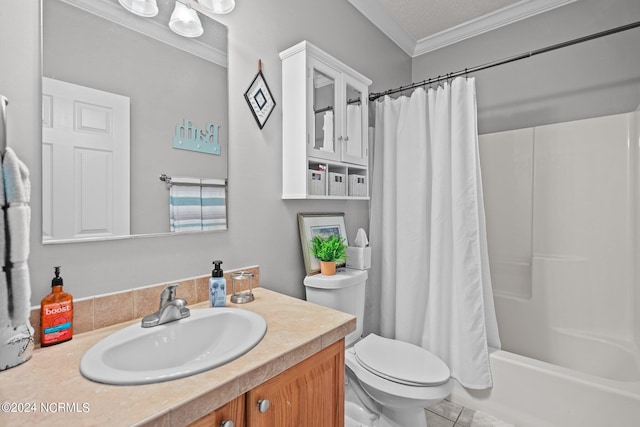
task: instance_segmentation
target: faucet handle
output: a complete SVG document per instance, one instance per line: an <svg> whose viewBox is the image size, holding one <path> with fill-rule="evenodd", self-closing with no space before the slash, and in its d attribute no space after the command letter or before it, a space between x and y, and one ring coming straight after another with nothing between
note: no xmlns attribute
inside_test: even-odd
<svg viewBox="0 0 640 427"><path fill-rule="evenodd" d="M162 291L160 299L160 308L161 308L167 303L175 300L176 298L176 289L179 284L175 283L177 284L173 284L169 285Z"/></svg>

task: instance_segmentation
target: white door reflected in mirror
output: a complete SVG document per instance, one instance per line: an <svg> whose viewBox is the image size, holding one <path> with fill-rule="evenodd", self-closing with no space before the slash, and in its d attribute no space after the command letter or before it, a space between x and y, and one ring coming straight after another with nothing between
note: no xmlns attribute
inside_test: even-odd
<svg viewBox="0 0 640 427"><path fill-rule="evenodd" d="M43 135L42 152L43 188L43 241L49 241L126 236L130 235L129 203L130 171L130 102L128 97L48 78L43 78ZM63 211L64 215L55 215Z"/></svg>

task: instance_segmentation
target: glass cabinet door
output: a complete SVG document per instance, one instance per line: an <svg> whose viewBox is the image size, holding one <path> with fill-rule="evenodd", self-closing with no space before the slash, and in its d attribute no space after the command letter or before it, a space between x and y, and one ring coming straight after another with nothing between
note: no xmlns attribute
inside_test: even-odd
<svg viewBox="0 0 640 427"><path fill-rule="evenodd" d="M340 153L340 149L336 135L340 135L340 127L339 112L337 106L339 75L337 71L321 63L313 61L312 66L312 89L313 115L312 119L313 125L310 131L310 155L322 158L339 160Z"/></svg>
<svg viewBox="0 0 640 427"><path fill-rule="evenodd" d="M363 90L357 83L347 80L344 104L343 152L342 160L346 162L354 163L363 165L367 163L367 148L365 143L366 139L363 134L367 128L367 117L363 114L366 110L362 105L368 101L363 98Z"/></svg>
<svg viewBox="0 0 640 427"><path fill-rule="evenodd" d="M362 138L362 98L362 93L347 83L346 90L346 98L345 133L344 139L345 143L345 152L347 156L361 158L363 154L361 142Z"/></svg>

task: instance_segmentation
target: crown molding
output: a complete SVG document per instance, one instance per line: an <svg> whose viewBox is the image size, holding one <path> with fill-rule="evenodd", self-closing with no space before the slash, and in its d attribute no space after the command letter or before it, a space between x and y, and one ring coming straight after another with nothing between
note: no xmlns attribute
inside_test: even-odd
<svg viewBox="0 0 640 427"><path fill-rule="evenodd" d="M482 34L502 27L534 16L573 2L577 0L525 0L510 6L509 6L428 37L418 40L416 44L413 56L418 56L441 48Z"/></svg>
<svg viewBox="0 0 640 427"><path fill-rule="evenodd" d="M156 40L226 68L227 66L227 53L211 46L199 40L182 37L172 32L168 27L153 19L141 18L129 12L123 8L116 2L105 0L60 0L63 2L87 12L103 18Z"/></svg>
<svg viewBox="0 0 640 427"><path fill-rule="evenodd" d="M348 1L410 56L415 57L482 34L573 2L578 0L524 0L509 6L461 24L452 28L421 39L417 40L402 27L386 10L378 0L350 0Z"/></svg>

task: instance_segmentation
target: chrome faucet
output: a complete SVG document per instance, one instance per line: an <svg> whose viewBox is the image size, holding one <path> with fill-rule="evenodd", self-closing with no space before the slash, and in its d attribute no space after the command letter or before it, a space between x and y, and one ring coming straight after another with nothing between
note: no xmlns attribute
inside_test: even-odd
<svg viewBox="0 0 640 427"><path fill-rule="evenodd" d="M162 291L160 299L160 306L157 312L146 316L142 320L142 327L146 328L155 326L185 318L190 316L190 311L186 306L187 303L184 299L176 298L176 288L179 284L173 284L168 286Z"/></svg>

